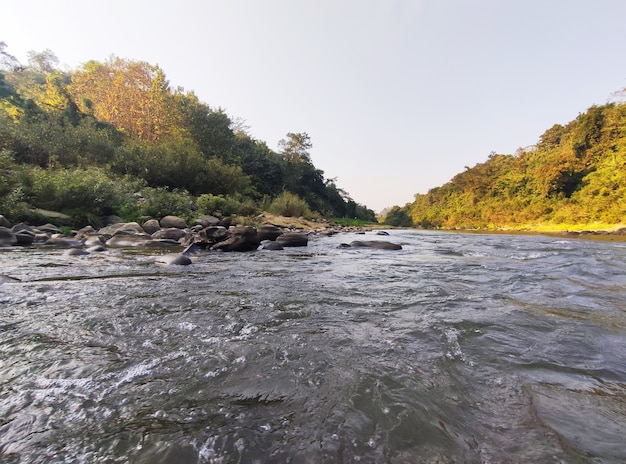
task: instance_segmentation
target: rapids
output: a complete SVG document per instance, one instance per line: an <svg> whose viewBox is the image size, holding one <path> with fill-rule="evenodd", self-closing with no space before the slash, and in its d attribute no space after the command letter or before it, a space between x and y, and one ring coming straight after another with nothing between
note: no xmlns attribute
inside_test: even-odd
<svg viewBox="0 0 626 464"><path fill-rule="evenodd" d="M193 256L193 264L183 267L156 265L154 257L138 250L114 250L84 256L65 256L62 251L37 248L0 248L0 359L0 461L4 463L434 463L626 463L626 243L523 235L498 235L392 230L386 240L403 245L400 251L337 247L364 236L353 234L311 239L307 248L241 253L209 252Z"/></svg>

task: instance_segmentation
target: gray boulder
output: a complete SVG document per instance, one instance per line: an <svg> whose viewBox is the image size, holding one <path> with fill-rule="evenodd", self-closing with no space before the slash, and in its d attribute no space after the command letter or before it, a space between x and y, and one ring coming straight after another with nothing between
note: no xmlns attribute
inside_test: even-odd
<svg viewBox="0 0 626 464"><path fill-rule="evenodd" d="M171 253L173 254L168 254L157 257L155 260L156 263L170 265L188 265L192 264L192 260L184 253Z"/></svg>
<svg viewBox="0 0 626 464"><path fill-rule="evenodd" d="M16 244L17 242L15 235L12 231L12 230L6 227L2 226L0 226L0 246L11 246Z"/></svg>
<svg viewBox="0 0 626 464"><path fill-rule="evenodd" d="M164 217L159 221L162 228L175 228L184 229L188 227L185 221L181 218L177 216L169 215Z"/></svg>
<svg viewBox="0 0 626 464"><path fill-rule="evenodd" d="M401 250L403 246L385 241L378 241L374 240L372 241L354 241L349 244L342 244L341 247L350 247L357 248L361 247L368 248L372 248L388 250Z"/></svg>
<svg viewBox="0 0 626 464"><path fill-rule="evenodd" d="M113 224L100 229L98 232L101 235L107 235L111 236L118 235L135 235L139 236L150 237L137 222L129 222L127 223L123 223Z"/></svg>
<svg viewBox="0 0 626 464"><path fill-rule="evenodd" d="M231 232L223 226L212 226L202 230L198 233L196 238L197 242L200 246L204 246L204 248L210 247L220 242L225 240L231 236Z"/></svg>
<svg viewBox="0 0 626 464"><path fill-rule="evenodd" d="M197 218L194 223L195 225L199 225L203 228L211 227L212 226L216 226L220 223L220 219L214 216L210 215L204 215Z"/></svg>
<svg viewBox="0 0 626 464"><path fill-rule="evenodd" d="M272 241L276 240L279 236L283 234L283 230L278 227L273 225L264 225L257 228L257 232L260 241L266 240L270 240Z"/></svg>
<svg viewBox="0 0 626 464"><path fill-rule="evenodd" d="M0 215L0 227L10 228L11 226L10 222L2 215Z"/></svg>
<svg viewBox="0 0 626 464"><path fill-rule="evenodd" d="M275 241L267 240L263 240L261 244L258 249L261 250L270 250L275 251L280 250L284 250L284 247L279 242Z"/></svg>
<svg viewBox="0 0 626 464"><path fill-rule="evenodd" d="M287 232L282 234L276 238L276 242L280 243L284 247L302 247L308 245L308 235L305 233Z"/></svg>
<svg viewBox="0 0 626 464"><path fill-rule="evenodd" d="M185 230L177 228L165 228L158 230L151 235L153 239L162 239L179 240L187 237L187 233Z"/></svg>
<svg viewBox="0 0 626 464"><path fill-rule="evenodd" d="M36 238L36 234L33 230L27 229L23 229L15 232L16 245L26 246L31 245L35 242Z"/></svg>
<svg viewBox="0 0 626 464"><path fill-rule="evenodd" d="M228 238L215 244L211 248L211 250L224 251L249 251L256 250L258 247L260 242L258 238L257 231L253 227L245 226L240 227L234 227L229 229L230 235Z"/></svg>
<svg viewBox="0 0 626 464"><path fill-rule="evenodd" d="M154 219L149 219L142 224L142 227L145 232L151 235L161 229L161 227L158 220Z"/></svg>

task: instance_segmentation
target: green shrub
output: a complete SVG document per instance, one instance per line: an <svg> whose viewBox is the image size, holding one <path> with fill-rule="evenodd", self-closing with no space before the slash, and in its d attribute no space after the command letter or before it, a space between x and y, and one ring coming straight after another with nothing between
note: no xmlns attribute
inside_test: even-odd
<svg viewBox="0 0 626 464"><path fill-rule="evenodd" d="M188 192L182 189L176 189L171 191L164 187L160 187L154 188L150 187L146 187L141 190L141 198L139 204L139 214L159 219L168 215L176 215L188 221L193 215L192 206L192 200Z"/></svg>
<svg viewBox="0 0 626 464"><path fill-rule="evenodd" d="M233 215L250 216L258 213L259 209L252 199L247 198L243 199L237 198L236 196L224 195L202 194L197 198L198 213L202 215L206 214L219 216L221 215L226 216Z"/></svg>
<svg viewBox="0 0 626 464"><path fill-rule="evenodd" d="M89 224L96 226L100 225L100 218L104 216L117 213L123 205L134 202L132 194L136 186L133 182L110 177L105 170L91 167L85 169L81 168L65 169L43 169L37 168L30 170L27 177L22 184L25 199L32 207L62 212L71 215L78 226Z"/></svg>
<svg viewBox="0 0 626 464"><path fill-rule="evenodd" d="M290 217L312 217L312 213L307 203L298 196L288 191L285 191L273 200L268 207L269 212L273 214Z"/></svg>

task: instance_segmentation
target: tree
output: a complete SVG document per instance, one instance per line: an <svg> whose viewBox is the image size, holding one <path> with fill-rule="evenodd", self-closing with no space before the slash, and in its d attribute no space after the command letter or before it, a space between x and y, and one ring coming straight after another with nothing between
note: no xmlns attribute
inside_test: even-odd
<svg viewBox="0 0 626 464"><path fill-rule="evenodd" d="M72 74L69 92L77 103L81 111L91 114L98 119L112 124L132 136L144 141L158 141L169 135L175 134L180 125L180 115L175 106L164 72L158 67L145 62L125 60L120 58L112 58L105 62L91 61L85 64L82 69Z"/></svg>

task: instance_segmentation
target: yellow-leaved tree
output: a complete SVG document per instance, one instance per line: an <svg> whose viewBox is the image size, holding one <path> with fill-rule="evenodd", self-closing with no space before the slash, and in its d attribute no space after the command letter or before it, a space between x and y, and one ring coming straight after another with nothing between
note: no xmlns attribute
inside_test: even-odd
<svg viewBox="0 0 626 464"><path fill-rule="evenodd" d="M112 57L107 62L89 61L80 69L72 74L69 92L83 113L90 113L99 120L105 121L134 137L146 141L158 141L169 135L173 135L179 130L181 118L163 71L157 66L145 62L125 60L118 57Z"/></svg>

